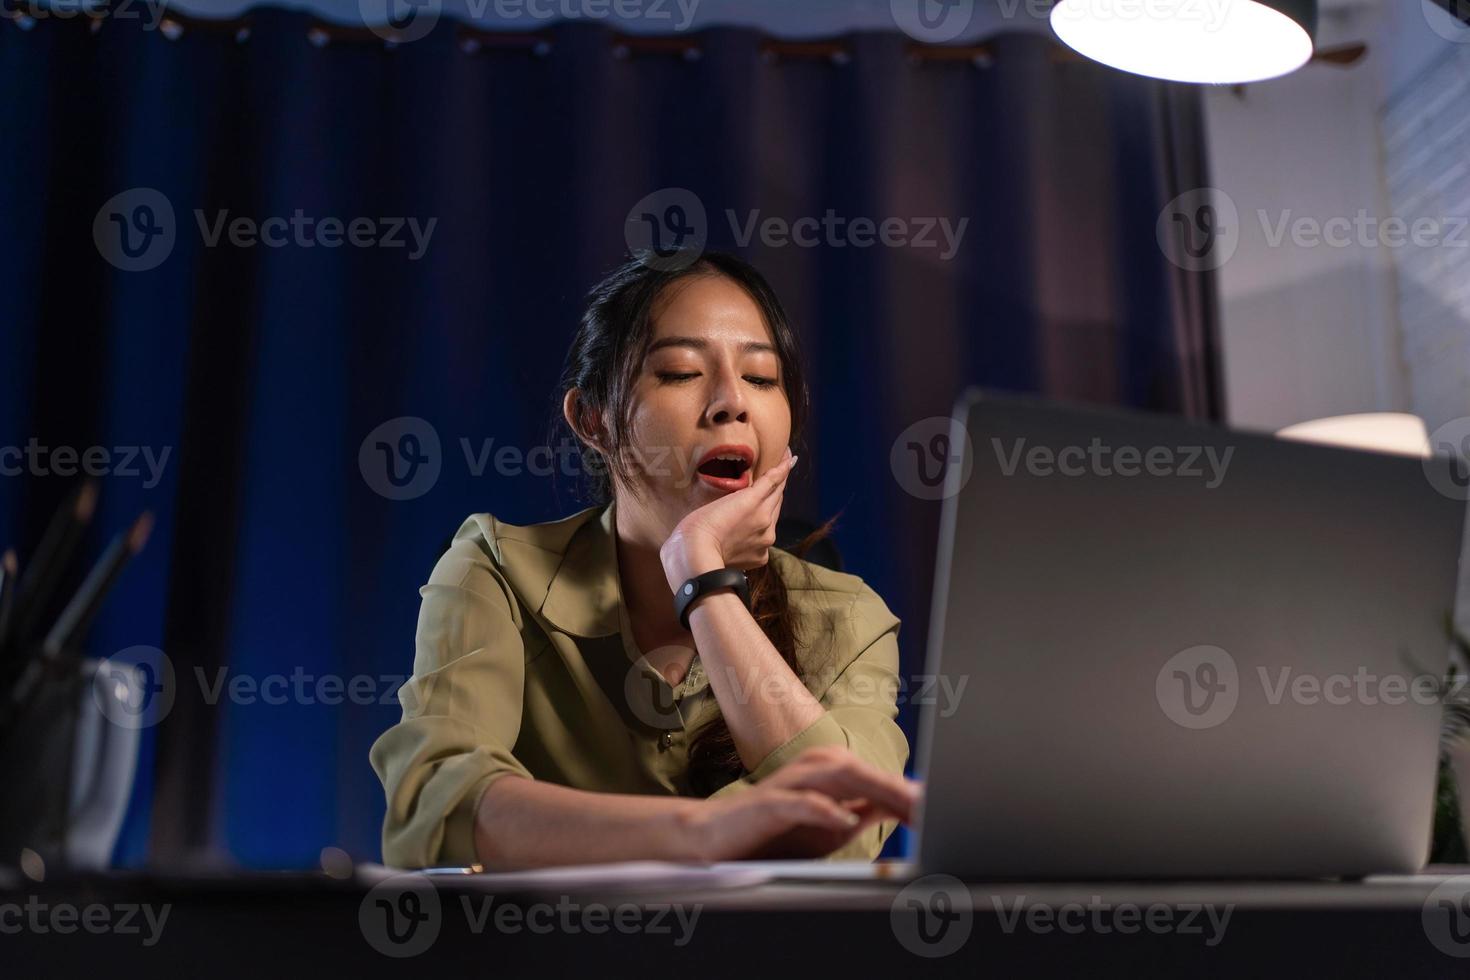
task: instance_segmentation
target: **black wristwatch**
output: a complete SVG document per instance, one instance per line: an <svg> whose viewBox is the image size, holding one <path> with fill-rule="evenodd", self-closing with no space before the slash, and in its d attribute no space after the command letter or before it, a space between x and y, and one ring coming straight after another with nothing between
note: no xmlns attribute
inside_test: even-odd
<svg viewBox="0 0 1470 980"><path fill-rule="evenodd" d="M728 588L733 589L748 609L750 605L749 587L745 573L738 568L726 567L701 574L685 581L675 593L674 610L683 628L689 630L688 616L693 604L702 597L715 591Z"/></svg>

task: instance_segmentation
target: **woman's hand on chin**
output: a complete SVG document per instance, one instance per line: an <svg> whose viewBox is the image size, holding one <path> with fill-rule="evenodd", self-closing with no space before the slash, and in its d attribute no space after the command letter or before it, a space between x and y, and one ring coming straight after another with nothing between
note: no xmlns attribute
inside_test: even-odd
<svg viewBox="0 0 1470 980"><path fill-rule="evenodd" d="M683 518L660 549L660 555L671 590L676 590L688 578L724 567L735 567L746 571L765 565L776 539L776 527L787 481L797 459L788 447L782 460L744 489L729 493L694 510Z"/></svg>
<svg viewBox="0 0 1470 980"><path fill-rule="evenodd" d="M920 784L871 765L844 748L822 745L806 751L749 790L727 797L708 800L691 809L684 822L698 860L709 862L754 859L791 859L820 858L837 850L873 824L893 819L909 824L920 793Z"/></svg>

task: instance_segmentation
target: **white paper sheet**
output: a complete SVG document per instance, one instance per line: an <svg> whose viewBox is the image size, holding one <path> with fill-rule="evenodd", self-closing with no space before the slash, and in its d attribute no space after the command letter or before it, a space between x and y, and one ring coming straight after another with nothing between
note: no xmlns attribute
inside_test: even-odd
<svg viewBox="0 0 1470 980"><path fill-rule="evenodd" d="M521 891L606 890L630 891L693 890L746 887L772 880L771 873L754 864L741 862L711 865L648 861L632 861L508 872L480 872L467 868L445 868L406 872L374 864L358 865L358 880L372 886L401 874L433 878L454 877L456 884L468 884L488 890Z"/></svg>
<svg viewBox="0 0 1470 980"><path fill-rule="evenodd" d="M775 880L826 881L901 880L913 875L913 865L906 861L826 861L786 860L723 862L705 865L655 861L620 862L509 872L484 872L474 868L441 868L406 872L376 864L364 864L357 867L358 880L371 886L401 874L422 875L435 879L450 877L490 890L552 891L574 889L660 890L685 889L740 888Z"/></svg>

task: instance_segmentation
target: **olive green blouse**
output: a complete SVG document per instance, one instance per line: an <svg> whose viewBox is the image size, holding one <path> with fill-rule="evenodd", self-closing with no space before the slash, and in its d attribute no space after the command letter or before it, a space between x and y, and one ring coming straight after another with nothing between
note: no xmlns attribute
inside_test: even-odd
<svg viewBox="0 0 1470 980"><path fill-rule="evenodd" d="M382 847L385 864L401 867L475 864L474 811L483 792L498 777L511 773L590 791L692 796L687 777L689 739L720 710L696 655L685 678L673 687L647 663L632 637L617 568L613 504L547 523L515 527L485 513L468 517L422 587L413 676L399 692L403 718L378 738L369 755L387 795ZM898 620L862 581L772 548L771 561L782 574L796 622L804 684L828 711L714 796L742 792L812 745L839 745L890 772L903 773L909 744L895 721L898 684ZM873 859L896 824L890 821L869 828L829 858Z"/></svg>

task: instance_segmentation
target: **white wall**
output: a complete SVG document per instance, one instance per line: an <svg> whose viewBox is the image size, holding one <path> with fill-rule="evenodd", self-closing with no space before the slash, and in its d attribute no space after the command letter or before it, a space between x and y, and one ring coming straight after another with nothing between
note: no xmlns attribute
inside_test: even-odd
<svg viewBox="0 0 1470 980"><path fill-rule="evenodd" d="M1270 429L1311 418L1362 411L1409 410L1424 415L1431 428L1448 418L1470 414L1470 330L1460 318L1429 313L1405 330L1404 311L1415 309L1400 287L1404 267L1433 265L1446 249L1429 255L1386 245L1376 230L1348 230L1353 242L1345 247L1290 236L1274 245L1266 230L1297 219L1383 219L1396 213L1387 173L1389 164L1384 142L1384 112L1390 104L1414 103L1415 86L1436 63L1470 60L1470 33L1426 0L1367 0L1325 7L1317 48L1359 40L1369 43L1369 56L1352 69L1313 64L1286 78L1246 87L1241 95L1220 87L1207 93L1206 106L1212 183L1231 197L1239 213L1240 237L1235 253L1219 270L1225 391L1228 418L1235 425ZM1443 199L1432 210L1446 210Z"/></svg>
<svg viewBox="0 0 1470 980"><path fill-rule="evenodd" d="M1206 100L1211 182L1233 201L1240 225L1236 251L1218 271L1226 407L1229 420L1238 426L1272 429L1307 419L1368 410L1393 410L1405 407L1404 374L1397 349L1392 266L1384 250L1360 246L1335 247L1304 237L1295 243L1290 232L1277 245L1271 240L1282 224L1356 216L1360 208L1381 216L1386 211L1378 149L1376 84L1369 72L1313 64L1284 79L1248 86L1239 96L1226 88L1211 89Z"/></svg>

